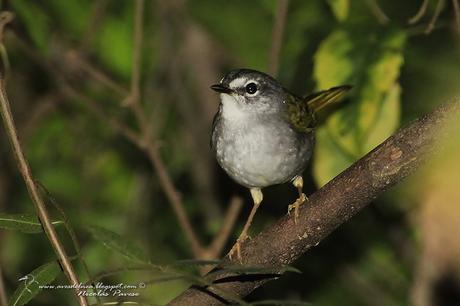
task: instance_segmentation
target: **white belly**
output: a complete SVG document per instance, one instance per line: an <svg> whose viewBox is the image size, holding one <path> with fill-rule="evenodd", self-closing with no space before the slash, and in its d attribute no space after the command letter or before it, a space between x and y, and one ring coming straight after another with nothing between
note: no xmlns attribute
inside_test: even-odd
<svg viewBox="0 0 460 306"><path fill-rule="evenodd" d="M296 134L286 125L272 124L274 125L248 124L243 127L241 125L235 126L231 124L224 124L223 130L216 144L216 153L218 162L222 167L234 180L243 185L249 187L264 187L285 182L300 174L304 169L310 157L312 142L304 141L300 144Z"/></svg>

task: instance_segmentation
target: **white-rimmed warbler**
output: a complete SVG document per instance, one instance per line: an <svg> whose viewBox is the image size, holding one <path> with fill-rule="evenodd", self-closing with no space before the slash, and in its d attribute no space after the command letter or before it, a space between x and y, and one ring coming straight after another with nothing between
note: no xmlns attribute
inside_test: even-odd
<svg viewBox="0 0 460 306"><path fill-rule="evenodd" d="M294 219L297 223L298 207L308 199L302 191L303 185L302 173L307 166L312 154L314 143L314 134L316 121L315 113L326 105L339 100L351 87L347 85L336 87L306 96L302 98L291 93L272 77L264 73L248 69L238 69L230 72L217 84L210 86L215 91L220 93L220 103L218 111L214 118L212 129L211 146L218 162L228 175L241 185L249 188L254 204L243 230L229 254L230 258L236 251L239 259L241 259L241 244L248 236L248 231L256 211L263 199L261 188L290 181L298 189L299 197L293 204L289 205L288 211L295 209Z"/></svg>

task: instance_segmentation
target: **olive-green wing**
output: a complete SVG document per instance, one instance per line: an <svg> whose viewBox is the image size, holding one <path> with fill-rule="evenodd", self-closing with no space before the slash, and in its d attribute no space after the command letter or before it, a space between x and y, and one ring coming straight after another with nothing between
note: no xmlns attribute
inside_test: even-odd
<svg viewBox="0 0 460 306"><path fill-rule="evenodd" d="M308 105L304 99L290 94L289 94L285 101L286 103L286 117L288 121L296 131L303 133L309 133L313 128L315 124L315 116L313 110Z"/></svg>
<svg viewBox="0 0 460 306"><path fill-rule="evenodd" d="M316 122L315 113L317 112L326 106L339 101L343 97L345 93L352 88L348 85L335 87L309 95L303 98L297 97L293 95L289 94L286 100L287 107L286 109L287 119L297 131L304 133L310 133L315 126Z"/></svg>
<svg viewBox="0 0 460 306"><path fill-rule="evenodd" d="M328 105L339 101L353 86L348 85L339 86L335 87L306 96L304 99L312 110L315 112L317 112L323 108Z"/></svg>

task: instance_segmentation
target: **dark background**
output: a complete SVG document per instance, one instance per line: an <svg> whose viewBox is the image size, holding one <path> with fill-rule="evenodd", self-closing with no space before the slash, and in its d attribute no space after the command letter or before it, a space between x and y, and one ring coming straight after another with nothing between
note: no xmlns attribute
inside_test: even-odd
<svg viewBox="0 0 460 306"><path fill-rule="evenodd" d="M244 197L244 205L223 254L236 238L251 207L248 191L230 180L218 166L209 147L210 126L218 104L218 96L208 88L231 69L245 67L270 72L287 88L300 95L342 84L355 85L344 104L322 121L312 164L304 173L307 196L394 132L397 128L458 94L460 71L459 19L455 19L455 1L428 1L427 11L413 23L407 22L420 8L422 1L306 1L290 0L283 22L283 1L260 0L256 1L145 1L142 11L143 32L140 65L133 64L135 1L84 0L60 0L38 1L2 1L3 8L15 12L15 19L6 29L4 41L9 57L7 89L19 134L35 177L54 197L68 217L81 245L81 253L92 275L138 264L129 257L131 248L118 252L90 229L96 225L118 234L114 240L136 245L152 263L164 266L195 257L166 196L151 154L125 136L126 132L113 125L114 120L135 131L144 131L149 142L160 153L161 163L167 171L198 237L206 246L218 232L231 198L237 195ZM440 160L387 193L305 255L295 265L303 274L290 273L256 291L247 300L296 300L318 305L457 305L460 298L460 241L457 236L460 212L458 187L460 168L454 154ZM45 235L0 230L0 265L7 296L11 297L21 283L18 279L45 263L56 259ZM35 213L16 165L4 130L0 128L0 212L4 214ZM104 283L149 283L138 298L125 299L153 304L164 304L190 285L190 278L161 282L151 281L165 274L156 269L122 271L103 279ZM297 195L295 189L287 184L268 188L251 230L254 235L284 214ZM69 305L75 301L70 290L43 290L32 300L31 305ZM144 123L129 104L138 85L139 103ZM57 229L71 256L76 253L64 229ZM89 280L79 260L74 260L81 281ZM48 205L51 216L61 219L56 209ZM66 284L62 272L53 283ZM179 266L180 271L194 271L194 266ZM132 80L138 68L140 81Z"/></svg>

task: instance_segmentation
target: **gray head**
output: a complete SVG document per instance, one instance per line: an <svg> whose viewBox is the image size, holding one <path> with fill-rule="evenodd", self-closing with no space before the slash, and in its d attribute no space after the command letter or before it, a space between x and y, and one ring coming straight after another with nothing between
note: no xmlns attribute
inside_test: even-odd
<svg viewBox="0 0 460 306"><path fill-rule="evenodd" d="M255 70L247 69L233 70L221 79L220 83L210 86L215 91L221 93L222 114L225 118L227 112L231 112L235 115L239 115L235 112L240 112L248 114L254 113L258 114L278 112L286 96L286 92L279 82L267 74Z"/></svg>

